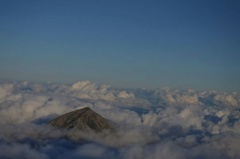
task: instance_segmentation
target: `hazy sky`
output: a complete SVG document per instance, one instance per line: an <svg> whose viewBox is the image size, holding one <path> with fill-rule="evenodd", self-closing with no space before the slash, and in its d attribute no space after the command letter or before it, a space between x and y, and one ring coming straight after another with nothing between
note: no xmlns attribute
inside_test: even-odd
<svg viewBox="0 0 240 159"><path fill-rule="evenodd" d="M160 87L164 86L182 88L209 89L240 91L240 0L154 0L150 1L134 0L81 0L77 1L64 0L0 0L0 79L34 80L41 81L71 82L79 80L89 80L99 83L105 83L123 87Z"/></svg>

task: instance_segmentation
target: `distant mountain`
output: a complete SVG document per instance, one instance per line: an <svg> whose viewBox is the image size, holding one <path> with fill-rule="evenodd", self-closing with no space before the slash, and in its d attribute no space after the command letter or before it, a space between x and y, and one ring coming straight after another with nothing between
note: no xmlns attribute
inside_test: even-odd
<svg viewBox="0 0 240 159"><path fill-rule="evenodd" d="M106 119L88 107L84 107L86 108L79 109L71 112L69 112L58 117L49 122L49 124L57 128L63 128L68 130L71 129L78 129L80 130L91 129L97 132L99 132L105 129L113 129L113 126L110 121Z"/></svg>

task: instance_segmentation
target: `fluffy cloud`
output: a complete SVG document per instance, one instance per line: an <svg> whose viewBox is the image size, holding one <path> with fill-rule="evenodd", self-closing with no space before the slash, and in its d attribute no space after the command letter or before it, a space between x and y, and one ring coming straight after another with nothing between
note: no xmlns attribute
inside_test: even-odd
<svg viewBox="0 0 240 159"><path fill-rule="evenodd" d="M171 89L145 90L138 89L134 90L120 90L114 89L107 85L97 85L88 81L79 81L72 85L44 83L32 83L28 82L1 84L0 87L0 158L41 158L45 159L60 158L122 158L126 159L141 158L162 158L183 159L214 158L235 159L240 158L239 148L240 130L240 98L239 94L213 91L209 92L202 92L191 90L175 90ZM50 120L59 115L82 107L90 107L98 113L112 121L116 125L116 130L113 134L107 131L100 134L92 132L82 132L59 130L53 128L47 125Z"/></svg>
<svg viewBox="0 0 240 159"><path fill-rule="evenodd" d="M3 99L7 96L11 94L13 89L13 84L0 84L0 101Z"/></svg>

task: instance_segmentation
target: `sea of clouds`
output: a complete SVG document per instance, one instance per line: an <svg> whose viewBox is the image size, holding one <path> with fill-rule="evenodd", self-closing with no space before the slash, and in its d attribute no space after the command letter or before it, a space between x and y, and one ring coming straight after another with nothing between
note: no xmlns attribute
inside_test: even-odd
<svg viewBox="0 0 240 159"><path fill-rule="evenodd" d="M80 81L73 84L33 83L25 81L26 82L2 82L0 85L0 159L63 159L67 158L72 159L83 158L92 159L96 158L139 159L200 159L240 159L240 94L234 92L230 93L217 91L209 91L179 90L167 88L157 89L127 89L125 90L113 88L107 85L97 85L88 81ZM60 115L84 107L89 107L114 123L116 128L114 133L105 131L99 134L92 132L74 132L56 129L48 125L49 121Z"/></svg>

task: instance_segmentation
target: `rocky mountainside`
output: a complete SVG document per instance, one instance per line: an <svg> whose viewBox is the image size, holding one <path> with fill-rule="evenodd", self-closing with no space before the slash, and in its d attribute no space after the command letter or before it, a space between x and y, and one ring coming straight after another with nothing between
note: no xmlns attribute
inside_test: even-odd
<svg viewBox="0 0 240 159"><path fill-rule="evenodd" d="M113 129L113 127L110 121L106 119L88 107L84 107L86 108L79 109L71 112L69 112L58 117L49 122L49 124L57 128L72 129L77 129L82 130L89 129L89 128L97 132L99 132L105 129Z"/></svg>

